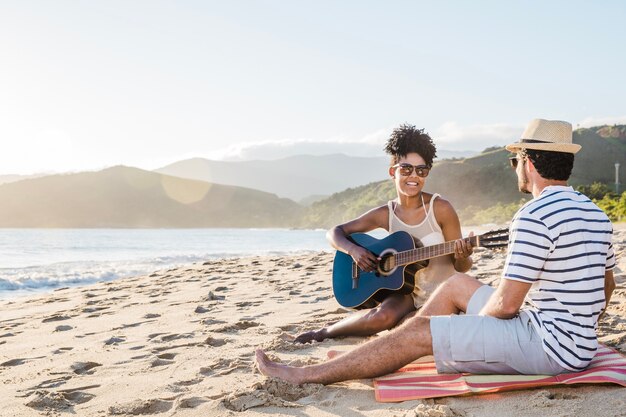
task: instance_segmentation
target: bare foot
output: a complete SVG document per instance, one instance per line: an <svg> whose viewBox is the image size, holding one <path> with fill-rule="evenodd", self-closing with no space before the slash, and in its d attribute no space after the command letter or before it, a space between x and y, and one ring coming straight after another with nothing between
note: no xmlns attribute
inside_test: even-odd
<svg viewBox="0 0 626 417"><path fill-rule="evenodd" d="M321 342L327 338L328 336L326 328L321 329L316 331L312 331L306 332L301 334L295 338L294 343L298 343L303 344L311 343L314 341Z"/></svg>
<svg viewBox="0 0 626 417"><path fill-rule="evenodd" d="M262 374L266 376L275 377L291 383L299 385L305 382L301 380L298 376L300 372L300 368L291 367L287 365L279 364L272 361L268 358L262 350L257 349L255 353L256 363L257 367Z"/></svg>
<svg viewBox="0 0 626 417"><path fill-rule="evenodd" d="M327 358L329 359L333 359L345 353L345 352L334 350L329 350L327 353Z"/></svg>

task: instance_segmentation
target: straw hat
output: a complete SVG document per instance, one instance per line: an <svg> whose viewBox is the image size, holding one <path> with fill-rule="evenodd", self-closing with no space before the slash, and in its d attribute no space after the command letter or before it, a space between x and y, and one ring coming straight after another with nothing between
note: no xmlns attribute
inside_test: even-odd
<svg viewBox="0 0 626 417"><path fill-rule="evenodd" d="M522 149L528 149L569 153L575 154L581 149L581 145L572 143L572 127L570 123L562 121L556 121L540 119L534 119L529 123L520 140L517 142L506 146L507 151L516 152Z"/></svg>

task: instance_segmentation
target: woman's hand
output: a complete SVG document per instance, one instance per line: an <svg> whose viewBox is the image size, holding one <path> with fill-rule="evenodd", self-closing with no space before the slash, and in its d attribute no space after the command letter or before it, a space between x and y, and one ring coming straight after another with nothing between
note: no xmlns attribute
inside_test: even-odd
<svg viewBox="0 0 626 417"><path fill-rule="evenodd" d="M378 258L372 253L368 250L360 246L356 245L348 253L353 259L360 269L366 272L371 272L377 269L377 265L380 258Z"/></svg>
<svg viewBox="0 0 626 417"><path fill-rule="evenodd" d="M454 251L454 255L455 259L465 259L472 255L473 251L473 247L469 241L464 238L462 238L455 241ZM474 232L470 232L468 237L474 236Z"/></svg>

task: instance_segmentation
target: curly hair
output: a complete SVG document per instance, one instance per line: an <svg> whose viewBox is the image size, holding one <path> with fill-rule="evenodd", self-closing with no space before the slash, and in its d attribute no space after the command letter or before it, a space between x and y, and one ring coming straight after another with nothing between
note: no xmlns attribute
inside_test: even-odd
<svg viewBox="0 0 626 417"><path fill-rule="evenodd" d="M531 160L535 167L535 168L542 178L561 181L568 180L571 174L574 162L574 154L570 153L550 151L543 151L527 149L520 153Z"/></svg>
<svg viewBox="0 0 626 417"><path fill-rule="evenodd" d="M395 165L400 159L410 153L414 152L420 155L425 161L428 166L432 166L433 160L436 156L436 148L430 136L426 133L424 129L417 129L414 125L402 124L392 132L383 150L391 156L391 165Z"/></svg>

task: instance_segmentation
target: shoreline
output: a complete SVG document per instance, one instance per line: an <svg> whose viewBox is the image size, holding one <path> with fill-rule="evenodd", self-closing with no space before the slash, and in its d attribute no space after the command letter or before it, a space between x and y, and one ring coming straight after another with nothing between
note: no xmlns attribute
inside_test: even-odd
<svg viewBox="0 0 626 417"><path fill-rule="evenodd" d="M327 386L315 385L299 387L263 377L254 369L253 352L259 346L284 363L303 365L324 361L329 350L350 350L364 339L353 337L303 345L292 344L293 336L347 316L348 311L337 304L331 290L332 252L317 252L290 256L258 256L218 259L82 287L59 289L51 293L12 300L0 300L0 368L6 400L3 406L6 414L20 417L74 413L81 416L145 415L182 416L307 416L318 417L356 415L363 417L415 416L417 408L431 417L442 415L486 417L507 415L514 416L577 415L612 416L618 414L626 402L626 389L607 385L588 385L527 390L467 397L457 397L383 404L375 401L371 380L350 381ZM600 325L600 341L626 353L626 232L620 230L614 241L618 255L617 286L605 319ZM503 254L477 248L474 256L475 265L470 273L486 283L495 284L504 262Z"/></svg>

